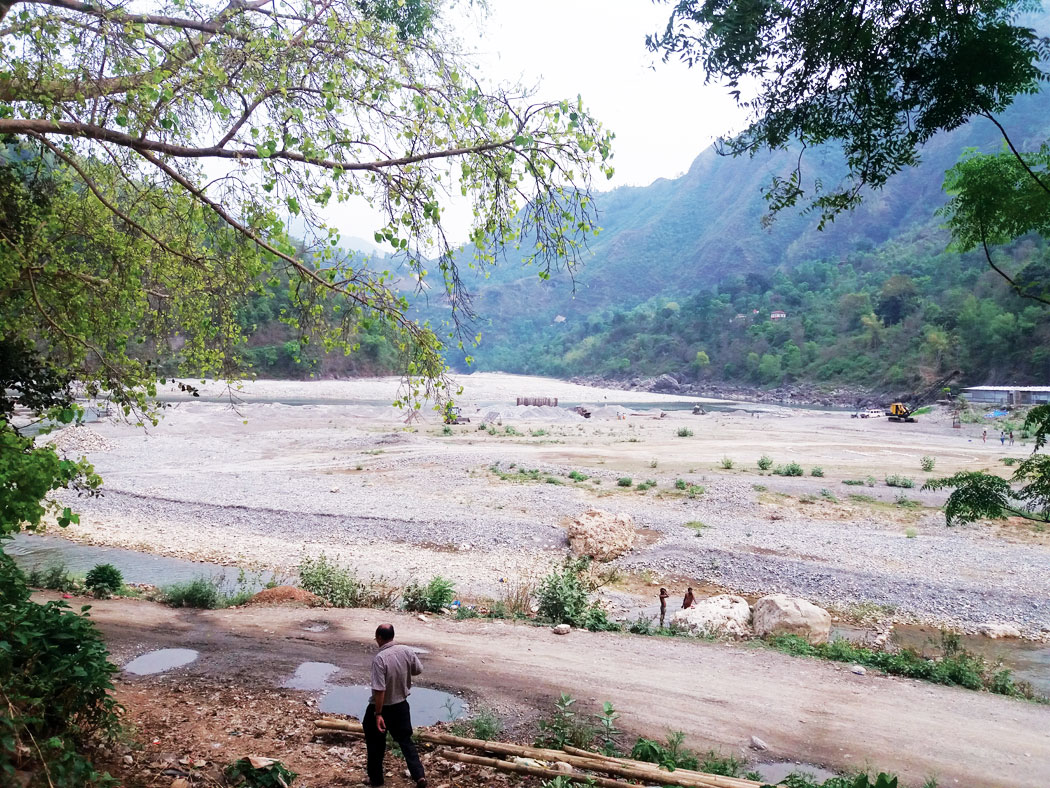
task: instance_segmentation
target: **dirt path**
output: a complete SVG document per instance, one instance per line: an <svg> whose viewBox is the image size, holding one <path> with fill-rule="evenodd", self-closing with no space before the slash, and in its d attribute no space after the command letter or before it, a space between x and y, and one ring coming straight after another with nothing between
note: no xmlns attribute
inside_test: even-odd
<svg viewBox="0 0 1050 788"><path fill-rule="evenodd" d="M426 648L424 685L465 692L486 704L533 713L563 690L586 702L613 701L630 731L658 736L671 729L686 730L691 746L739 753L754 734L769 744L769 756L820 764L836 769L872 767L897 771L907 785L935 775L940 785L1042 787L1050 784L1050 708L987 694L884 677L852 675L847 666L788 657L761 649L711 643L578 632L562 638L545 629L491 622L418 621L416 617L372 610L312 610L292 608L252 608L221 611L176 610L149 603L110 599L95 603L93 612L119 664L152 649L178 646L200 650L200 659L182 670L189 675L238 677L258 686L276 686L303 661L326 661L344 668L339 683L363 682L371 656L373 631L380 619L394 621L400 641ZM324 632L307 632L307 621L328 623Z"/></svg>

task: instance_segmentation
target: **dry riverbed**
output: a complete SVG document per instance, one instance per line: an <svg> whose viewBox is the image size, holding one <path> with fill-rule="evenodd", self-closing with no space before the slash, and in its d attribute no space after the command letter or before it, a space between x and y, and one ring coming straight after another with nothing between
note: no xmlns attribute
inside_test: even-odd
<svg viewBox="0 0 1050 788"><path fill-rule="evenodd" d="M849 418L849 414L750 405L694 416L680 397L596 389L534 378L478 374L465 377L459 402L471 422L445 429L430 410L406 425L404 412L385 405L397 394L397 380L249 383L230 400L223 386L205 386L199 400L172 393L162 424L147 431L108 420L90 424L92 439L60 438L74 454L81 444L105 480L103 498L75 500L83 521L63 534L76 540L201 560L293 572L301 556L324 553L369 574L400 583L440 573L455 580L460 594L468 598L497 597L509 584L536 579L566 556L565 523L590 506L631 514L643 537L634 551L614 564L633 573L605 593L625 616L652 604L640 596L656 582L680 593L690 581L752 593L785 591L839 608L975 630L987 623L1014 623L1028 638L1050 639L1050 537L1017 522L946 529L939 507L945 495L918 491L924 479L965 469L1007 472L1001 458L1022 456L1031 448L980 442L980 424L953 430L948 414L934 413L911 425ZM595 406L590 420L563 408L517 408L515 396L551 396ZM791 478L762 473L755 463L765 454L777 465L798 461L807 475ZM915 489L888 488L883 480L894 473L914 479ZM920 470L923 455L937 459L933 473ZM871 476L875 486L844 485ZM635 486L648 479L657 485L639 493ZM540 472L524 479L521 468Z"/></svg>

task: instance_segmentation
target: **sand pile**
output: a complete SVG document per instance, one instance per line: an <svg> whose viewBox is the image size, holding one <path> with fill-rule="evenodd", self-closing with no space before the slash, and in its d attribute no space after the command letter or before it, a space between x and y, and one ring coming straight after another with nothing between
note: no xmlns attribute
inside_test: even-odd
<svg viewBox="0 0 1050 788"><path fill-rule="evenodd" d="M314 594L303 589L291 586L283 585L265 589L254 595L246 604L250 605L261 604L302 604L310 606L316 606L322 604L321 599Z"/></svg>

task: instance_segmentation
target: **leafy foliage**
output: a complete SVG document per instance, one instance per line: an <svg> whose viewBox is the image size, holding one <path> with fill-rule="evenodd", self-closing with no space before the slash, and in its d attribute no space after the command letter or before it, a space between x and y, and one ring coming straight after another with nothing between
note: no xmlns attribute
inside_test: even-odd
<svg viewBox="0 0 1050 788"><path fill-rule="evenodd" d="M1033 453L1018 464L1010 480L982 472L959 472L950 477L930 480L924 484L923 489L952 489L944 508L947 525L968 523L983 519L997 519L1009 516L1016 516L1039 522L1050 522L1050 457L1040 452L1050 438L1050 405L1039 405L1029 410L1024 423L1024 430L1034 436Z"/></svg>
<svg viewBox="0 0 1050 788"><path fill-rule="evenodd" d="M417 612L429 612L436 613L447 607L454 601L454 586L453 581L438 575L433 577L425 586L414 582L407 586L403 595L403 605L406 610Z"/></svg>
<svg viewBox="0 0 1050 788"><path fill-rule="evenodd" d="M575 707L578 700L562 691L548 717L538 722L539 734L535 742L536 746L560 749L567 745L583 749L589 748L598 733L597 729L592 723L588 715L578 712Z"/></svg>
<svg viewBox="0 0 1050 788"><path fill-rule="evenodd" d="M87 615L88 606L75 613L65 603L54 601L41 605L31 602L25 578L11 558L0 550L0 695L6 710L0 717L0 781L14 783L14 769L37 770L56 788L116 785L116 781L94 769L83 750L90 739L114 737L118 731L118 708L112 697L112 675L118 670L109 663L105 644Z"/></svg>
<svg viewBox="0 0 1050 788"><path fill-rule="evenodd" d="M119 569L108 563L95 565L87 574L85 580L85 586L99 596L108 596L114 594L120 590L124 583L123 576Z"/></svg>
<svg viewBox="0 0 1050 788"><path fill-rule="evenodd" d="M702 67L707 80L724 80L739 104L750 112L748 129L723 143L725 150L736 155L780 148L796 139L805 147L838 140L850 175L832 190L814 183L810 204L827 221L859 202L863 186L880 187L895 173L918 162L920 146L938 132L961 127L971 116L1002 112L1018 94L1035 92L1042 75L1038 61L1047 53L1046 43L1031 30L1013 22L1017 11L1036 6L1021 0L981 0L961 8L928 0L904 5L891 0L873 2L816 0L794 3L727 3L720 0L684 0L675 4L665 32L647 37L651 49ZM773 212L809 199L800 161L792 172L775 178L767 194Z"/></svg>
<svg viewBox="0 0 1050 788"><path fill-rule="evenodd" d="M289 769L280 761L270 759L242 758L226 766L224 770L224 776L229 780L231 785L246 788L290 788L298 774ZM253 759L260 765L252 765Z"/></svg>

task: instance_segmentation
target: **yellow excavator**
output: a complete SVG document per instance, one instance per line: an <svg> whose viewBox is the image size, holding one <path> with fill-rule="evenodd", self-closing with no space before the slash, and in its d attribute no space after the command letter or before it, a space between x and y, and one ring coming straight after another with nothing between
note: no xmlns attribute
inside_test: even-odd
<svg viewBox="0 0 1050 788"><path fill-rule="evenodd" d="M941 379L910 405L900 401L892 403L886 413L889 420L899 422L915 422L914 413L926 403L934 399L937 395L948 391L947 385L962 373L957 370ZM950 392L948 392L949 400L951 397Z"/></svg>

